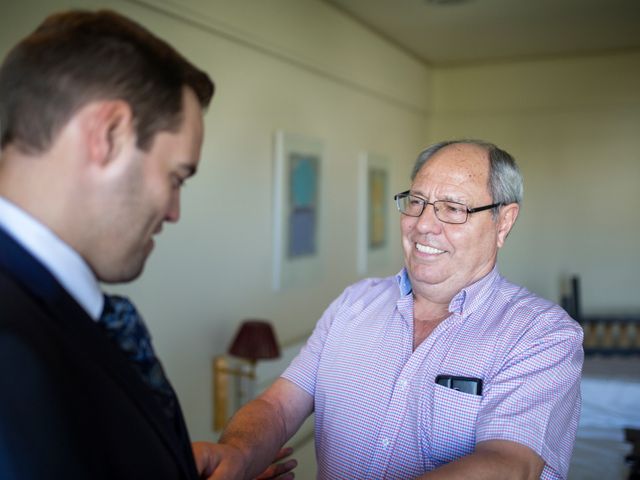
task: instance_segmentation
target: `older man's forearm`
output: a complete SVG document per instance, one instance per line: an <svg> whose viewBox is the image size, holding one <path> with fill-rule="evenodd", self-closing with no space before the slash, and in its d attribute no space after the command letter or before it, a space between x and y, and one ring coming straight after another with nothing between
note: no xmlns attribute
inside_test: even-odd
<svg viewBox="0 0 640 480"><path fill-rule="evenodd" d="M475 452L451 462L420 477L420 480L439 480L443 479L452 480L538 480L544 467L544 461L532 450L525 446L514 442L493 440L479 444Z"/></svg>
<svg viewBox="0 0 640 480"><path fill-rule="evenodd" d="M271 403L259 398L251 402L237 412L231 420L220 438L219 443L236 449L242 455L242 462L245 467L245 478L252 478L261 473L272 461L281 447L289 438L283 418L277 407Z"/></svg>
<svg viewBox="0 0 640 480"><path fill-rule="evenodd" d="M262 472L272 462L280 448L300 427L313 410L313 397L289 380L280 378L256 399L248 403L234 415L225 429L219 441L218 447L213 450L215 469L211 480L240 480L253 478Z"/></svg>

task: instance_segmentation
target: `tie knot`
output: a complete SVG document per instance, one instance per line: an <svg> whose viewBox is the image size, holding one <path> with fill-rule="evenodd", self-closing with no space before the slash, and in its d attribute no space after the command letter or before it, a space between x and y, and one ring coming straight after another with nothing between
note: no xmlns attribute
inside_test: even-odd
<svg viewBox="0 0 640 480"><path fill-rule="evenodd" d="M104 294L104 305L102 315L102 317L107 317L115 315L123 315L137 313L134 304L126 297L115 295L108 295Z"/></svg>
<svg viewBox="0 0 640 480"><path fill-rule="evenodd" d="M130 300L125 297L114 295L105 295L105 302L100 321L107 331L111 339L116 342L121 349L133 360L137 362L148 362L154 360L154 354L151 345L151 338L143 320Z"/></svg>

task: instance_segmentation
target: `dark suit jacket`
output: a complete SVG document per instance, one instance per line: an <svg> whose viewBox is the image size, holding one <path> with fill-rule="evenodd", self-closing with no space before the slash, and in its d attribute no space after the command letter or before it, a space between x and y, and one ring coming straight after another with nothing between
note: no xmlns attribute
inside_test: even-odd
<svg viewBox="0 0 640 480"><path fill-rule="evenodd" d="M198 479L184 420L178 410L175 426L164 415L152 393L122 353L44 267L0 228L0 480L65 479L172 479Z"/></svg>

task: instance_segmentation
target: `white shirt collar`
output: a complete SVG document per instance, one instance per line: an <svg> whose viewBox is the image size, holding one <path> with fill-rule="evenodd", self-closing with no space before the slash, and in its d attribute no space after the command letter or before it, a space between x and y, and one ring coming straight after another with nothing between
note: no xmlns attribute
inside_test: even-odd
<svg viewBox="0 0 640 480"><path fill-rule="evenodd" d="M103 308L104 298L97 279L87 264L78 253L65 243L48 228L28 214L4 198L0 197L0 225L32 255L45 266L58 281L94 320L98 320Z"/></svg>

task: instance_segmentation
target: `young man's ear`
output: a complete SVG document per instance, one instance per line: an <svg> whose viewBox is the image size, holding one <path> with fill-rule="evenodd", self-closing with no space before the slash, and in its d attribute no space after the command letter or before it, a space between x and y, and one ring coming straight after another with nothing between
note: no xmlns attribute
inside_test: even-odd
<svg viewBox="0 0 640 480"><path fill-rule="evenodd" d="M498 235L497 242L498 248L502 247L508 235L516 220L519 213L519 205L516 203L511 203L500 208L498 220Z"/></svg>
<svg viewBox="0 0 640 480"><path fill-rule="evenodd" d="M105 164L115 159L128 142L135 140L132 111L129 105L121 100L102 100L88 104L80 114L83 115L86 144L91 161L100 164Z"/></svg>

